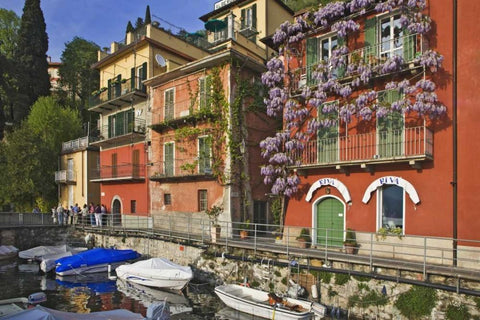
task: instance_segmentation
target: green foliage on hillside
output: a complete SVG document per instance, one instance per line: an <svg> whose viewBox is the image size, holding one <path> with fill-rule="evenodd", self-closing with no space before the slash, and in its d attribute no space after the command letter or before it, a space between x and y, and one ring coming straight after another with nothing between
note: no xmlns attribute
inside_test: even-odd
<svg viewBox="0 0 480 320"><path fill-rule="evenodd" d="M301 10L304 9L312 7L317 7L321 4L322 5L324 5L330 2L333 2L333 0L283 0L284 3L288 6L294 11L296 12Z"/></svg>

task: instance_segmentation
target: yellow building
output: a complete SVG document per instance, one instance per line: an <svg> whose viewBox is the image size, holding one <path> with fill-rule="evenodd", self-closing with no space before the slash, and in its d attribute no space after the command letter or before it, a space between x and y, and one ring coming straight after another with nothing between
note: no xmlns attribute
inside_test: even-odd
<svg viewBox="0 0 480 320"><path fill-rule="evenodd" d="M84 137L62 143L62 150L59 161L59 170L55 174L55 181L58 185L58 193L59 203L69 208L77 203L80 207L91 202L99 203L100 195L99 185L94 183L90 182L90 168L95 168L99 160L99 154L98 147L89 146L89 137Z"/></svg>

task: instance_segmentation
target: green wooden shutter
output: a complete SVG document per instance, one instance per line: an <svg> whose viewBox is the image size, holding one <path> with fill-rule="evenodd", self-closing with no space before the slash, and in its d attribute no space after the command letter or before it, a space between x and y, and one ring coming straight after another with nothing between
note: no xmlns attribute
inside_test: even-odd
<svg viewBox="0 0 480 320"><path fill-rule="evenodd" d="M135 68L131 68L131 77L130 81L131 89L132 91L136 89L135 84L136 84L135 73Z"/></svg>
<svg viewBox="0 0 480 320"><path fill-rule="evenodd" d="M110 78L107 82L107 92L108 100L111 100L112 98L111 80Z"/></svg>
<svg viewBox="0 0 480 320"><path fill-rule="evenodd" d="M165 116L164 114L165 120L169 120L173 119L174 115L174 90L172 89L165 91Z"/></svg>
<svg viewBox="0 0 480 320"><path fill-rule="evenodd" d="M252 11L252 23L251 27L256 30L257 26L257 6L258 5L254 4L251 9Z"/></svg>
<svg viewBox="0 0 480 320"><path fill-rule="evenodd" d="M116 124L115 122L116 129L115 127L116 136L125 134L125 116L124 112L121 112L116 114Z"/></svg>
<svg viewBox="0 0 480 320"><path fill-rule="evenodd" d="M245 9L242 9L241 12L241 29L242 31L245 27L245 23L246 15Z"/></svg>
<svg viewBox="0 0 480 320"><path fill-rule="evenodd" d="M113 122L113 120L114 116L109 116L108 119L108 138L112 138L114 133Z"/></svg>
<svg viewBox="0 0 480 320"><path fill-rule="evenodd" d="M378 144L377 153L382 158L400 156L403 152L403 140L404 122L402 113L395 111L385 117L377 119L377 133L378 139L377 146ZM401 97L399 90L387 90L379 93L378 98L380 104L389 108L393 102L398 101Z"/></svg>
<svg viewBox="0 0 480 320"><path fill-rule="evenodd" d="M131 110L126 111L127 121L127 127L128 133L134 132L134 125L135 127L134 118L134 110L131 109Z"/></svg>
<svg viewBox="0 0 480 320"><path fill-rule="evenodd" d="M404 36L403 47L403 57L406 63L407 62L412 61L414 58L416 53L415 50L415 35L411 34L406 28L403 31Z"/></svg>
<svg viewBox="0 0 480 320"><path fill-rule="evenodd" d="M346 65L342 65L338 67L337 66L336 75L337 73L337 78L342 78L345 76L346 70ZM343 37L341 37L337 36L338 47L340 47L344 45L346 39Z"/></svg>
<svg viewBox="0 0 480 320"><path fill-rule="evenodd" d="M165 151L164 158L164 165L165 175L168 176L173 176L173 159L174 152L173 148L174 144L172 143L167 143L166 145L165 143L164 153Z"/></svg>
<svg viewBox="0 0 480 320"><path fill-rule="evenodd" d="M144 92L146 91L145 85L143 84L143 80L146 80L147 78L147 62L145 62L142 64L141 71L140 88L141 91Z"/></svg>
<svg viewBox="0 0 480 320"><path fill-rule="evenodd" d="M204 109L206 106L206 79L204 78L200 78L199 81L199 107L200 109Z"/></svg>
<svg viewBox="0 0 480 320"><path fill-rule="evenodd" d="M306 65L307 79L307 85L311 85L314 84L314 80L312 78L312 72L314 67L318 60L318 38L307 38L306 44L307 50L306 57L306 61L307 67Z"/></svg>
<svg viewBox="0 0 480 320"><path fill-rule="evenodd" d="M364 59L365 57L367 64L369 61L370 57L376 57L377 55L377 19L378 18L374 17L365 21L365 52Z"/></svg>
<svg viewBox="0 0 480 320"><path fill-rule="evenodd" d="M120 74L118 75L117 76L115 80L115 97L119 97L121 94L121 76Z"/></svg>

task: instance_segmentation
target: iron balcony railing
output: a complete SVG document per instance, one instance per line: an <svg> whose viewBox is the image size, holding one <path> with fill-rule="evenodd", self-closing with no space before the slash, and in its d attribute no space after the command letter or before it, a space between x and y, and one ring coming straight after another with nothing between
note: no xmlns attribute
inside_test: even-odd
<svg viewBox="0 0 480 320"><path fill-rule="evenodd" d="M395 55L402 58L405 65L402 69L416 67L415 60L425 51L427 46L424 40L423 35L419 34L411 34L384 42L376 43L375 45L363 47L352 51L347 54L343 55L339 58L340 63L332 73L337 79L341 79L357 75L359 70L349 70L347 66L350 64L357 64L362 62L370 67L374 75L380 73L385 73L382 69L383 63ZM306 85L311 85L315 84L314 73L316 71L319 61L304 67L292 70L293 79L292 80L292 89L295 90L299 89ZM384 49L387 47L392 49L390 50Z"/></svg>
<svg viewBox="0 0 480 320"><path fill-rule="evenodd" d="M150 180L155 180L165 178L181 177L196 176L212 176L212 160L210 157L206 157L202 158L194 157L195 158L181 159L175 159L171 161L154 163L149 166L148 172Z"/></svg>
<svg viewBox="0 0 480 320"><path fill-rule="evenodd" d="M299 160L302 165L316 165L337 164L357 162L377 162L388 160L428 158L429 159L433 158L433 132L425 126L419 126L420 127L405 128L401 130L379 131L362 134L350 135L327 139L321 139L310 141L305 144L304 149L292 152L292 156L295 160Z"/></svg>
<svg viewBox="0 0 480 320"><path fill-rule="evenodd" d="M89 144L89 137L87 136L85 137L80 138L73 140L68 141L62 143L62 152L71 152L87 148Z"/></svg>
<svg viewBox="0 0 480 320"><path fill-rule="evenodd" d="M55 182L58 183L75 183L76 181L76 175L75 171L71 170L61 170L55 172Z"/></svg>
<svg viewBox="0 0 480 320"><path fill-rule="evenodd" d="M112 82L109 87L105 87L100 89L93 93L89 100L89 107L93 108L103 104L134 93L139 92L145 94L146 90L145 85L141 82L144 80L138 77L127 79L120 79L122 80Z"/></svg>
<svg viewBox="0 0 480 320"><path fill-rule="evenodd" d="M92 170L90 178L91 181L99 180L103 181L108 180L145 180L145 164L127 163L123 163L125 164L106 166L102 166L98 168Z"/></svg>

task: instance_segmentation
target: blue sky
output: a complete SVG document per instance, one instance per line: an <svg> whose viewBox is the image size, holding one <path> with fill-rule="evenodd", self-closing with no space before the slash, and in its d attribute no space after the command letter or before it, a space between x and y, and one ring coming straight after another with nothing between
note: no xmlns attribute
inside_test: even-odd
<svg viewBox="0 0 480 320"><path fill-rule="evenodd" d="M146 6L149 5L153 21L159 21L162 27L177 32L177 27L182 27L189 32L193 32L203 28L203 23L199 17L213 10L216 0L122 0L41 0L41 6L47 27L47 31L49 39L49 46L48 55L52 57L52 61L59 62L66 43L71 41L76 36L94 42L101 47L110 47L111 41L119 41L123 39L126 26L129 20L133 25L138 17L144 18ZM23 12L24 0L0 0L0 8L13 10L20 18Z"/></svg>

